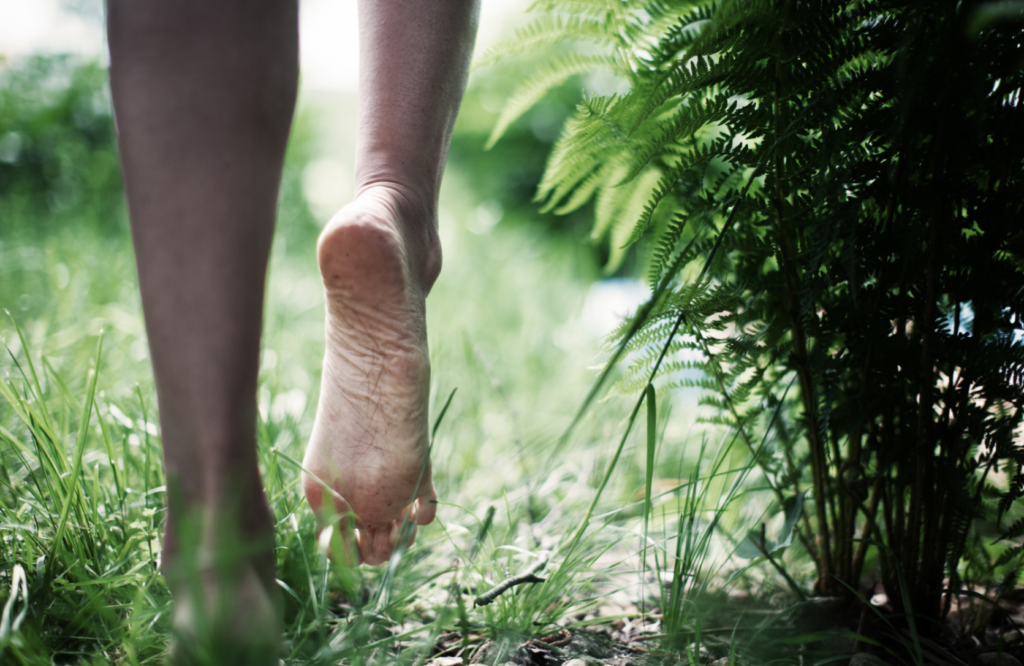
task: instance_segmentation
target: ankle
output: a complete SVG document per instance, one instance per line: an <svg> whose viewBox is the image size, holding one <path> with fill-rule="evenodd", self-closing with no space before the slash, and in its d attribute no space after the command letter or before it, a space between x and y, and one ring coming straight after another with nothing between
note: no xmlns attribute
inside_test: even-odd
<svg viewBox="0 0 1024 666"><path fill-rule="evenodd" d="M178 554L194 554L202 551L213 552L226 549L238 554L245 560L261 560L269 556L273 560L275 519L257 472L241 475L227 475L214 484L205 484L204 492L197 494L181 492L182 484L178 481L179 475L174 473L168 474L168 508L165 525L165 555L173 559Z"/></svg>

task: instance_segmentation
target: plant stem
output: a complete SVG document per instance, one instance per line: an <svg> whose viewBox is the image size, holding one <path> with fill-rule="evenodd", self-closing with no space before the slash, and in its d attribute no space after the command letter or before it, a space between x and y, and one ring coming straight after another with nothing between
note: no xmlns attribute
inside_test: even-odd
<svg viewBox="0 0 1024 666"><path fill-rule="evenodd" d="M808 601L807 596L798 585L779 563L774 560L771 556L767 549L765 541L765 526L762 522L761 530L760 543L757 544L758 548L767 560L783 577L792 591L797 595L801 602Z"/></svg>
<svg viewBox="0 0 1024 666"><path fill-rule="evenodd" d="M832 560L829 523L826 504L827 490L827 474L824 448L818 433L813 382L807 367L806 341L800 322L799 309L790 273L796 269L791 264L786 247L787 239L783 223L784 196L782 189L782 162L780 152L780 82L782 74L781 40L778 45L779 52L775 54L776 64L773 106L774 160L775 212L778 237L777 251L780 270L783 275L793 338L793 345L805 414L805 427L811 449L815 507L817 520L818 582L822 592L831 588ZM785 15L783 22L781 33L785 30Z"/></svg>
<svg viewBox="0 0 1024 666"><path fill-rule="evenodd" d="M903 565L907 572L915 604L920 609L923 599L915 598L929 574L926 560L932 559L927 553L933 544L925 543L925 550L921 551L922 525L926 508L931 502L925 502L924 493L925 484L931 492L934 484L926 482L934 453L931 446L930 429L932 414L931 382L932 378L931 357L931 325L935 286L936 238L936 221L933 213L929 226L929 247L927 291L922 316L921 364L918 394L917 450L915 460L908 532L911 538ZM919 563L919 554L923 555Z"/></svg>

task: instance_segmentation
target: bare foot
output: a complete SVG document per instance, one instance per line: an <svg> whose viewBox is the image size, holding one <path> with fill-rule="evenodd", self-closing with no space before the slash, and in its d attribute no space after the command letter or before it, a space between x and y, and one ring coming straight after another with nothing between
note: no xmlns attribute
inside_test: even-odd
<svg viewBox="0 0 1024 666"><path fill-rule="evenodd" d="M178 586L174 594L173 632L169 650L169 663L175 666L211 666L223 664L238 664L276 666L279 662L281 629L272 589L268 589L252 565L242 565L229 575L222 571L216 573L211 571L195 576L190 585Z"/></svg>
<svg viewBox="0 0 1024 666"><path fill-rule="evenodd" d="M339 515L354 512L359 561L376 565L390 558L399 535L399 528L407 515L415 525L432 522L436 508L428 455L428 395L430 371L425 320L425 298L440 269L440 249L430 206L419 206L400 188L379 184L363 191L327 225L318 242L318 257L326 295L326 347L318 412L303 466L331 487L336 497L308 475L303 477L305 492L310 505L322 518L326 507Z"/></svg>
<svg viewBox="0 0 1024 666"><path fill-rule="evenodd" d="M164 573L174 597L173 633L169 651L169 664L176 666L203 666L217 664L245 664L275 666L279 663L281 629L276 600L275 567L273 549L273 517L260 489L239 496L252 495L239 507L214 502L190 512L189 516L169 521L164 543Z"/></svg>

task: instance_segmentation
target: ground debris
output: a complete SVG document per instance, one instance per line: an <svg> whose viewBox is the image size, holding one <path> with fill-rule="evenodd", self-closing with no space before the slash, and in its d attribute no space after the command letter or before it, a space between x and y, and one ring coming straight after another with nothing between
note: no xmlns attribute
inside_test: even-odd
<svg viewBox="0 0 1024 666"><path fill-rule="evenodd" d="M943 627L914 634L883 592L877 587L864 589L860 599L816 598L802 601L774 596L738 596L716 591L697 598L701 622L681 624L669 635L661 609L652 604L628 607L609 595L606 605L570 615L556 625L560 630L542 638L508 637L486 639L483 630L471 635L465 655L459 648L460 634L444 634L443 649L463 658L466 665L477 663L492 666L657 666L752 666L772 662L813 664L823 660L858 666L892 663L894 654L905 663L913 663L917 652L926 666L1021 666L1024 659L1024 615L1018 601L1004 598L998 613L983 615L954 603L953 612Z"/></svg>
<svg viewBox="0 0 1024 666"><path fill-rule="evenodd" d="M463 660L459 657L436 657L424 666L463 666Z"/></svg>
<svg viewBox="0 0 1024 666"><path fill-rule="evenodd" d="M547 565L547 559L542 559L529 568L525 573L514 577L507 578L486 592L475 598L473 606L478 607L488 605L494 602L502 593L515 586L530 583L541 583L547 580L536 575Z"/></svg>

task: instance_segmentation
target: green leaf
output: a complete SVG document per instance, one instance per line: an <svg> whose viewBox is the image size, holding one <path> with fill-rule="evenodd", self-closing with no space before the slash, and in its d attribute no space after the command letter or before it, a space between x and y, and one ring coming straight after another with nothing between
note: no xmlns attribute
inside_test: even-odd
<svg viewBox="0 0 1024 666"><path fill-rule="evenodd" d="M644 569L646 572L646 558L648 538L648 531L650 515L653 509L652 502L652 489L654 470L656 447L657 415L656 394L654 386L649 383L645 391L645 398L647 405L646 452L645 483L645 494L643 511L644 523L644 532L642 557Z"/></svg>
<svg viewBox="0 0 1024 666"><path fill-rule="evenodd" d="M759 530L749 530L745 538L739 544L734 552L735 555L744 559L755 559L763 555L759 546L761 535Z"/></svg>
<svg viewBox="0 0 1024 666"><path fill-rule="evenodd" d="M802 515L805 497L808 492L805 490L794 496L786 498L785 503L783 508L785 517L784 524L778 536L778 543L768 552L774 552L782 549L786 547L791 543L794 529Z"/></svg>
<svg viewBox="0 0 1024 666"><path fill-rule="evenodd" d="M91 416L93 409L103 337L101 333L97 342L94 364L89 381L86 397L79 420L79 427L77 432L75 456L71 475L66 486L67 490L62 507L58 524L52 543L54 548L61 548L62 539L74 498L74 492L78 483L82 465L82 459ZM56 562L58 558L51 558L50 562Z"/></svg>
<svg viewBox="0 0 1024 666"><path fill-rule="evenodd" d="M543 98L546 93L575 75L581 74L604 68L615 71L618 63L614 57L599 55L591 56L571 53L553 59L547 64L540 67L537 71L521 84L503 109L484 148L489 150L501 137L511 124Z"/></svg>

